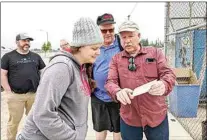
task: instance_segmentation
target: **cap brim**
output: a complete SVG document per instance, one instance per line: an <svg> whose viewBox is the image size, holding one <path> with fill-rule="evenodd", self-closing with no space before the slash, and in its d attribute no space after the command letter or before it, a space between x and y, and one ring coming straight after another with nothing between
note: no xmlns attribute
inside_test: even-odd
<svg viewBox="0 0 207 140"><path fill-rule="evenodd" d="M131 28L127 28L119 30L119 33L125 31L126 31L133 32L138 30L134 28L135 29Z"/></svg>
<svg viewBox="0 0 207 140"><path fill-rule="evenodd" d="M111 24L115 24L117 22L111 21L105 21L105 22L98 24L100 25Z"/></svg>
<svg viewBox="0 0 207 140"><path fill-rule="evenodd" d="M29 39L31 41L35 40L34 39L30 37L26 37L19 40Z"/></svg>

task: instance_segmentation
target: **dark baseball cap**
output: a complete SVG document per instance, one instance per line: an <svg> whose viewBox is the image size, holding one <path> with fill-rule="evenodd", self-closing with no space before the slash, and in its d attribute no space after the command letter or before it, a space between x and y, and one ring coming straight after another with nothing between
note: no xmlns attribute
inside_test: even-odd
<svg viewBox="0 0 207 140"><path fill-rule="evenodd" d="M35 40L27 34L25 33L21 33L16 36L16 41L28 39L31 41Z"/></svg>
<svg viewBox="0 0 207 140"><path fill-rule="evenodd" d="M100 16L98 16L97 21L97 25L109 24L113 24L117 23L115 22L112 14L106 13Z"/></svg>

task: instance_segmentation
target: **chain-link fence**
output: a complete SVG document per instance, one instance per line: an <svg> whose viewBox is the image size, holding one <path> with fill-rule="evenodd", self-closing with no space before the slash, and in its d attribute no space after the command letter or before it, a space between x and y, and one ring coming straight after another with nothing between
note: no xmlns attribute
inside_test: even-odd
<svg viewBox="0 0 207 140"><path fill-rule="evenodd" d="M201 123L206 121L206 101L207 97L206 86L206 25L206 15L207 2L167 2L166 5L165 42L165 53L168 59L171 66L173 66L177 77L177 83L174 88L172 93L169 97L169 109L170 111L195 140L207 140L204 136L206 133L206 123Z"/></svg>

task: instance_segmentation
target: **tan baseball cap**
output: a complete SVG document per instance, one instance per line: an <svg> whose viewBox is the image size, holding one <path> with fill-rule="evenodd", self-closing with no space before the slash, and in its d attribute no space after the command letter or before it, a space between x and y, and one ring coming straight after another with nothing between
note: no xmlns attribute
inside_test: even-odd
<svg viewBox="0 0 207 140"><path fill-rule="evenodd" d="M127 20L128 21L123 22L119 27L118 33L119 31L119 33L125 31L131 31L129 32L139 31L139 27L138 26L135 22Z"/></svg>

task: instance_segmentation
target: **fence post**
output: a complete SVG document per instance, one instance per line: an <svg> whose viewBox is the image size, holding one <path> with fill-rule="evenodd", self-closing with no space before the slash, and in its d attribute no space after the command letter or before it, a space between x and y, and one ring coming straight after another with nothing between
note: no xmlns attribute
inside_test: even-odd
<svg viewBox="0 0 207 140"><path fill-rule="evenodd" d="M207 120L206 120L202 122L202 140L207 140L207 134L206 136L207 130L206 132L207 124Z"/></svg>
<svg viewBox="0 0 207 140"><path fill-rule="evenodd" d="M166 11L165 16L165 36L164 47L165 57L167 54L167 48L169 44L169 36L166 34L169 34L169 21L170 17L169 16L170 12L169 14L170 8L170 4L168 1L165 6L165 13Z"/></svg>

